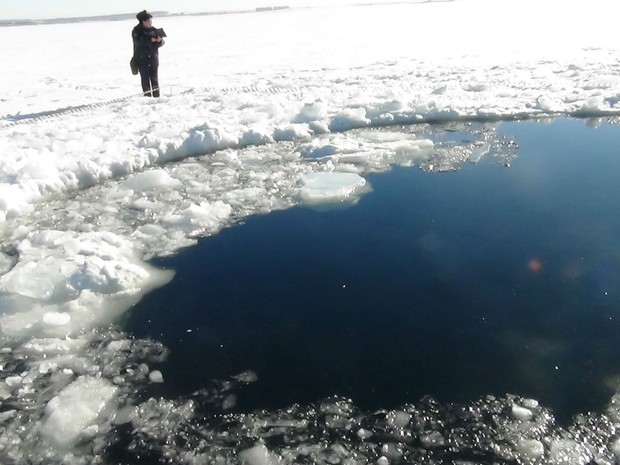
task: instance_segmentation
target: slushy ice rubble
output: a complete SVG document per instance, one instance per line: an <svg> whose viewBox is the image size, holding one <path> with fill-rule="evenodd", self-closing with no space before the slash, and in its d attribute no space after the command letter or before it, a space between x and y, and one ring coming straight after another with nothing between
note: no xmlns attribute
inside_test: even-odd
<svg viewBox="0 0 620 465"><path fill-rule="evenodd" d="M620 458L618 399L613 398L607 412L578 416L569 428L556 427L553 415L536 401L512 396L481 399L467 405L441 405L429 398L393 411L363 412L347 399L329 399L276 411L236 412L235 399L257 375L246 372L186 397L167 399L157 395L154 386L168 382L156 366L166 358L167 349L155 340L134 340L119 327L120 316L148 291L171 280L171 272L155 269L144 260L173 253L250 216L303 204L311 206L355 202L372 188L365 176L397 165L417 167L433 173L457 169L465 163L495 162L501 170L516 157L516 143L498 134L496 125L459 124L440 128L428 126L356 130L347 134L337 133L295 142L288 141L233 150L228 149L143 171L66 195L46 198L34 209L7 222L2 229L0 293L2 335L0 357L0 464L70 464L137 463L274 465L287 463L356 464L438 463L613 464Z"/></svg>
<svg viewBox="0 0 620 465"><path fill-rule="evenodd" d="M169 463L246 463L253 465L295 463L352 465L371 463L382 465L402 463L436 464L443 463L547 463L558 464L615 463L620 444L615 436L617 412L613 402L607 414L576 418L574 425L567 429L556 428L552 415L534 400L510 396L502 398L489 397L465 406L442 406L430 398L391 411L362 412L348 399L330 398L311 406L292 406L285 410L247 414L205 415L198 413L205 403L198 392L194 399L178 402L152 399L139 407L140 414L134 424L137 432L128 448L135 451L146 450L155 443L164 445L158 451Z"/></svg>
<svg viewBox="0 0 620 465"><path fill-rule="evenodd" d="M132 340L114 331L107 333L91 333L80 339L65 339L63 343L46 339L32 340L10 353L3 353L4 370L21 373L5 379L4 408L0 418L2 429L0 444L2 463L65 464L134 463L277 465L282 464L391 464L408 463L431 464L457 463L462 464L560 464L617 464L620 448L617 430L620 423L620 399L613 398L606 413L578 416L569 428L557 428L552 414L535 400L509 395L501 398L487 397L466 405L442 405L429 398L388 411L362 412L349 399L329 398L308 406L294 405L282 410L245 413L229 413L236 395L243 395L243 385L257 380L251 371L216 383L187 397L172 399L143 396L154 372L147 363L155 365L166 356L166 349L154 341ZM56 353L47 363L37 359L44 353Z"/></svg>

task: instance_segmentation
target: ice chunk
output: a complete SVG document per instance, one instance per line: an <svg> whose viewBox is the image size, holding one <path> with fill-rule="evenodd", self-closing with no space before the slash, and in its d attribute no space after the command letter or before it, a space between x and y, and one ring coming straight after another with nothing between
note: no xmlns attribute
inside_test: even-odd
<svg viewBox="0 0 620 465"><path fill-rule="evenodd" d="M444 437L440 432L436 431L431 431L433 432L428 432L420 437L420 441L423 446L427 448L440 447L444 446L446 441Z"/></svg>
<svg viewBox="0 0 620 465"><path fill-rule="evenodd" d="M0 252L0 274L6 274L14 264L15 262L15 258L8 255L2 252Z"/></svg>
<svg viewBox="0 0 620 465"><path fill-rule="evenodd" d="M57 396L50 400L45 409L46 417L40 431L44 437L60 446L66 447L75 443L86 429L94 425L99 418L105 414L106 409L114 397L117 389L106 380L87 376L82 376L61 391Z"/></svg>
<svg viewBox="0 0 620 465"><path fill-rule="evenodd" d="M163 383L164 381L161 371L157 370L154 370L149 373L149 380L153 383Z"/></svg>
<svg viewBox="0 0 620 465"><path fill-rule="evenodd" d="M612 442L611 449L617 461L620 461L620 439L616 439L613 443Z"/></svg>
<svg viewBox="0 0 620 465"><path fill-rule="evenodd" d="M410 421L412 417L409 413L402 411L392 411L388 416L388 421L393 428L403 428L407 426Z"/></svg>
<svg viewBox="0 0 620 465"><path fill-rule="evenodd" d="M162 205L157 202L153 202L145 199L144 198L140 198L131 203L131 208L140 211L154 210L161 209Z"/></svg>
<svg viewBox="0 0 620 465"><path fill-rule="evenodd" d="M39 157L36 161L32 160L21 168L19 174L21 179L28 180L44 180L46 179L53 180L57 179L59 172L58 168L54 163L53 157Z"/></svg>
<svg viewBox="0 0 620 465"><path fill-rule="evenodd" d="M232 212L231 206L221 201L217 201L212 203L202 201L199 205L193 204L182 210L178 213L164 218L164 222L170 225L175 225L191 231L196 230L216 230L220 228L226 219L228 219Z"/></svg>
<svg viewBox="0 0 620 465"><path fill-rule="evenodd" d="M273 142L273 137L269 134L268 134L254 130L246 131L242 136L240 141L241 145L245 146L254 145L263 145L268 143Z"/></svg>
<svg viewBox="0 0 620 465"><path fill-rule="evenodd" d="M366 110L363 108L355 108L353 109L347 109L342 111L333 118L329 126L329 130L339 132L349 130L355 128L360 128L368 126L370 122L366 115Z"/></svg>
<svg viewBox="0 0 620 465"><path fill-rule="evenodd" d="M473 148L468 158L471 163L478 163L483 157L489 153L491 147L489 143L484 143Z"/></svg>
<svg viewBox="0 0 620 465"><path fill-rule="evenodd" d="M542 95L537 100L536 107L541 110L545 112L553 112L557 111L562 108L562 103L553 97L546 95Z"/></svg>
<svg viewBox="0 0 620 465"><path fill-rule="evenodd" d="M162 169L158 169L140 173L126 180L124 186L129 189L142 192L172 186L172 187L180 185L179 181L171 177L167 172Z"/></svg>
<svg viewBox="0 0 620 465"><path fill-rule="evenodd" d="M229 394L223 401L222 404L222 410L229 410L233 408L234 408L237 403L237 396L233 394Z"/></svg>
<svg viewBox="0 0 620 465"><path fill-rule="evenodd" d="M543 443L537 440L533 439L521 438L517 444L517 450L520 454L522 458L525 458L527 462L534 461L538 459L544 455L545 449Z"/></svg>
<svg viewBox="0 0 620 465"><path fill-rule="evenodd" d="M5 383L0 383L0 401L2 401L10 398L12 394L12 389Z"/></svg>
<svg viewBox="0 0 620 465"><path fill-rule="evenodd" d="M303 176L302 181L304 185L300 190L300 197L304 203L312 205L326 204L342 202L346 200L352 200L360 193L367 191L369 188L366 180L357 174L353 173L331 172L326 172L322 173L315 173Z"/></svg>
<svg viewBox="0 0 620 465"><path fill-rule="evenodd" d="M187 137L179 148L173 145L169 145L161 159L166 160L171 160L180 159L186 157L210 153L227 148L238 146L239 140L233 135L228 133L220 128L210 128L208 124L204 124L190 129Z"/></svg>
<svg viewBox="0 0 620 465"><path fill-rule="evenodd" d="M294 123L308 123L319 120L324 120L327 115L327 110L326 105L322 102L314 102L312 103L306 103L293 120Z"/></svg>
<svg viewBox="0 0 620 465"><path fill-rule="evenodd" d="M138 283L146 281L149 276L148 271L137 263L130 263L126 261L105 260L99 257L88 257L84 262L69 278L69 283L77 290L82 290L87 289L98 293L109 294L113 294L138 287Z"/></svg>
<svg viewBox="0 0 620 465"><path fill-rule="evenodd" d="M265 445L261 444L252 448L244 450L238 454L243 464L251 465L281 465L281 459L275 454L270 452Z"/></svg>
<svg viewBox="0 0 620 465"><path fill-rule="evenodd" d="M532 411L526 408L517 405L513 405L512 408L511 412L513 417L519 420L525 421L529 421L533 418L533 414Z"/></svg>
<svg viewBox="0 0 620 465"><path fill-rule="evenodd" d="M234 379L240 382L248 384L251 383L255 382L259 379L258 378L257 374L252 371L246 371L232 377Z"/></svg>
<svg viewBox="0 0 620 465"><path fill-rule="evenodd" d="M381 453L390 460L399 461L402 457L402 450L401 446L395 443L388 443L383 445L381 449Z"/></svg>
<svg viewBox="0 0 620 465"><path fill-rule="evenodd" d="M8 376L5 381L7 386L11 388L16 388L22 385L23 381L22 377L18 376Z"/></svg>
<svg viewBox="0 0 620 465"><path fill-rule="evenodd" d="M69 323L71 318L69 314L64 312L48 312L43 315L43 323L53 326L60 326L65 325Z"/></svg>
<svg viewBox="0 0 620 465"><path fill-rule="evenodd" d="M58 261L50 257L36 261L23 261L17 264L11 271L0 278L0 288L4 288L8 292L37 299L50 299L54 293L55 288L61 284L64 280Z"/></svg>
<svg viewBox="0 0 620 465"><path fill-rule="evenodd" d="M13 418L17 412L16 410L7 410L9 411L0 412L0 424L1 424Z"/></svg>
<svg viewBox="0 0 620 465"><path fill-rule="evenodd" d="M275 141L291 141L301 139L308 139L311 137L311 133L309 131L309 126L305 124L291 124L280 128L277 128L274 132L273 137Z"/></svg>
<svg viewBox="0 0 620 465"><path fill-rule="evenodd" d="M60 339L56 338L35 338L22 345L20 348L20 353L32 356L39 356L48 357L56 355L75 353L79 352L88 342L88 340L80 338L75 339L69 338Z"/></svg>
<svg viewBox="0 0 620 465"><path fill-rule="evenodd" d="M605 109L605 105L604 98L600 96L594 96L587 99L582 105L582 107L577 111L582 114L587 114L596 113L601 111Z"/></svg>
<svg viewBox="0 0 620 465"><path fill-rule="evenodd" d="M580 444L570 439L557 439L550 444L549 461L555 465L584 465L590 462L592 458L583 445Z"/></svg>

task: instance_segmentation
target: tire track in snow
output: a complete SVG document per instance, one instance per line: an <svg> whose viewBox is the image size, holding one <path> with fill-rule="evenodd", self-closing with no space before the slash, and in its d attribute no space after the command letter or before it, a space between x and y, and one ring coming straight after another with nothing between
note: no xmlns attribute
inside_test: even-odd
<svg viewBox="0 0 620 465"><path fill-rule="evenodd" d="M58 117L80 113L88 110L105 107L139 97L143 98L143 93L136 93L129 95L106 101L42 111L35 113L9 115L0 117L0 128L7 128L24 124L29 124L54 119ZM224 94L235 92L240 93L262 92L267 94L298 93L303 90L299 87L282 87L260 86L252 85L250 86L234 86L221 88L209 87L199 88L201 89L191 88L186 90L181 93L192 93L197 90L211 92L218 92Z"/></svg>

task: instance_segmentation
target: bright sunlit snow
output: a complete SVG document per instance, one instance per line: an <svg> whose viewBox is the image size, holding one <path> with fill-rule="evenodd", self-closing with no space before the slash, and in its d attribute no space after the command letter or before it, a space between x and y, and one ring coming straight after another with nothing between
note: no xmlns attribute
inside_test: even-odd
<svg viewBox="0 0 620 465"><path fill-rule="evenodd" d="M153 256L170 254L245 217L298 205L352 202L371 188L363 176L395 164L420 166L430 171L448 171L467 161L476 162L498 142L493 133L460 150L435 144L423 131L407 135L372 131L372 127L441 121L454 123L562 115L601 116L620 114L620 66L616 21L608 1L564 2L459 0L451 1L295 9L264 13L154 18L155 26L165 27L168 37L160 53L161 99L142 98L138 79L129 72L132 21L0 28L0 61L5 65L0 77L0 325L1 329L0 380L0 456L15 463L95 463L111 425L130 423L148 437L166 437L156 424L164 418L171 428L188 423L194 407L165 401L129 406L133 383L166 381L166 376L135 360L155 360L166 351L154 342L142 347L107 328L148 291L172 278L144 262ZM545 455L551 463L586 463L596 452L566 437L543 442L537 435L514 436L517 427L505 422L549 422L546 412L526 399L526 405L512 404L512 417L504 419L502 434L512 438L504 457L534 461ZM263 443L239 453L250 464L281 463ZM189 452L174 463L207 463ZM429 448L443 440L440 434L428 433ZM301 428L296 419L287 419L292 429ZM386 444L385 463L393 452Z"/></svg>

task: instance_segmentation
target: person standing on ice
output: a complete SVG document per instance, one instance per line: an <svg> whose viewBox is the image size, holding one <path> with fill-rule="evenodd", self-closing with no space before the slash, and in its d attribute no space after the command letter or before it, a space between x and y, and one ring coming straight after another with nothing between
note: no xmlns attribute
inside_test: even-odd
<svg viewBox="0 0 620 465"><path fill-rule="evenodd" d="M132 29L132 34L134 49L134 58L137 64L141 78L141 84L145 96L160 97L160 87L158 79L159 55L159 48L164 45L163 35L165 36L162 29L157 29L152 26L152 16L148 11L144 10L135 15L140 23Z"/></svg>

